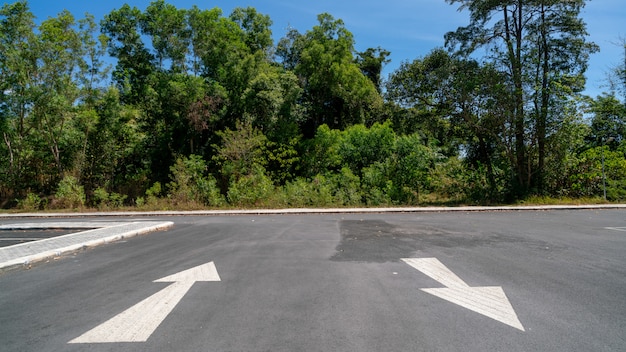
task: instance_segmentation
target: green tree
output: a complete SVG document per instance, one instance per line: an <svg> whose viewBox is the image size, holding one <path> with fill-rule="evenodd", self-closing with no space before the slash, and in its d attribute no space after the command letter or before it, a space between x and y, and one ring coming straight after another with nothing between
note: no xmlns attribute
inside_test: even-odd
<svg viewBox="0 0 626 352"><path fill-rule="evenodd" d="M606 143L611 146L611 149L615 149L626 137L626 105L622 104L614 95L604 94L591 101L590 107L590 111L593 115L591 121L591 130L587 140L594 145L598 146Z"/></svg>
<svg viewBox="0 0 626 352"><path fill-rule="evenodd" d="M259 130L248 124L238 122L236 130L227 129L218 133L222 140L222 144L216 147L216 155L213 157L221 168L222 180L224 184L232 180L237 180L251 172L255 166L262 166L263 162L263 149L267 141L267 137Z"/></svg>
<svg viewBox="0 0 626 352"><path fill-rule="evenodd" d="M354 125L348 128L342 133L342 137L339 146L339 154L342 160L342 164L350 168L355 175L361 175L362 169L376 162L381 162L388 158L391 154L396 140L396 136L389 123L380 124L376 122L372 127L367 128L363 125Z"/></svg>
<svg viewBox="0 0 626 352"><path fill-rule="evenodd" d="M564 100L580 91L584 83L584 74L589 54L597 50L597 46L585 41L586 32L584 22L578 17L585 0L566 1L562 0L493 2L485 0L446 0L451 4L460 4L460 8L470 11L470 24L446 35L446 46L462 55L469 55L486 46L496 67L510 75L509 88L512 103L507 113L511 116L515 159L513 164L515 172L514 180L519 194L528 193L534 185L541 193L546 154L546 140L550 133L550 118L557 120L551 125L558 129L558 110ZM537 146L537 151L528 150Z"/></svg>
<svg viewBox="0 0 626 352"><path fill-rule="evenodd" d="M327 124L333 128L344 128L351 125L365 122L371 114L381 108L382 100L374 85L368 78L364 76L359 67L354 61L354 40L352 35L345 27L343 21L334 19L331 15L325 13L318 16L319 24L308 31L301 37L291 33L292 38L296 41L290 47L283 42L284 49L280 52L294 57L287 57L282 60L297 62L294 72L298 75L303 83L303 98L307 116L307 120L304 125L304 135L312 137L318 127L323 124Z"/></svg>
<svg viewBox="0 0 626 352"><path fill-rule="evenodd" d="M426 140L436 144L446 155L453 156L463 152L467 167L486 172L485 179L488 179L489 198L496 199L498 191L509 186L500 184L493 165L503 162L515 160L514 147L511 142L511 137L506 128L512 123L507 112L510 96L505 88L507 80L506 76L490 65L481 65L476 61L454 57L441 49L435 49L426 57L402 64L400 68L392 74L387 86L387 97L401 107L419 112L416 118L421 119L423 128L427 131Z"/></svg>
<svg viewBox="0 0 626 352"><path fill-rule="evenodd" d="M366 51L357 53L356 63L358 64L363 74L370 79L379 93L382 93L381 87L382 85L382 79L381 75L384 65L388 64L391 61L387 57L392 53L380 47L376 48L368 48Z"/></svg>
<svg viewBox="0 0 626 352"><path fill-rule="evenodd" d="M165 3L164 0L157 0L150 3L143 14L140 18L140 24L144 34L149 35L152 41L152 45L155 51L155 55L158 62L158 66L163 69L164 61L167 60L171 61L171 70L175 72L185 72L187 65L186 59L190 43L190 32L186 21L187 15L186 10L178 9L173 5Z"/></svg>
<svg viewBox="0 0 626 352"><path fill-rule="evenodd" d="M118 60L112 73L112 77L121 94L122 102L139 105L149 96L147 89L151 76L155 70L154 58L143 42L140 27L143 16L140 10L125 3L120 9L114 10L105 16L101 23L101 29L108 39L109 54Z"/></svg>
<svg viewBox="0 0 626 352"><path fill-rule="evenodd" d="M77 108L76 104L81 95L76 76L84 62L85 49L81 40L83 36L76 28L77 23L69 11L64 11L56 17L49 18L42 23L39 28L40 34L38 57L39 65L37 75L37 89L32 116L52 155L59 177L66 166L70 166L73 161L72 153L76 153L84 138L79 132L69 130L76 125L71 123L76 119Z"/></svg>
<svg viewBox="0 0 626 352"><path fill-rule="evenodd" d="M0 131L2 135L2 147L0 151L0 167L5 171L0 174L0 191L2 200L12 196L21 196L21 190L29 188L37 189L36 168L31 165L35 160L35 143L30 142L34 128L28 118L31 114L36 88L35 80L37 69L37 41L33 14L30 11L26 1L21 1L11 4L4 4L0 10Z"/></svg>
<svg viewBox="0 0 626 352"><path fill-rule="evenodd" d="M83 44L85 53L85 59L80 64L81 72L79 76L79 83L82 88L82 100L88 107L92 107L94 102L102 92L101 86L109 79L110 65L107 65L104 59L106 52L108 38L103 34L98 34L99 28L93 15L87 13L84 18L79 20L81 40Z"/></svg>
<svg viewBox="0 0 626 352"><path fill-rule="evenodd" d="M239 7L234 9L230 16L231 20L238 24L243 31L244 36L243 41L252 53L260 52L269 57L271 49L273 45L271 26L272 22L269 16L258 13L256 9L251 7L241 8Z"/></svg>
<svg viewBox="0 0 626 352"><path fill-rule="evenodd" d="M195 5L191 9L187 11L187 21L190 33L190 37L192 61L192 71L195 75L208 74L209 68L205 66L207 59L214 47L211 36L217 26L222 13L218 7L211 10L202 10Z"/></svg>

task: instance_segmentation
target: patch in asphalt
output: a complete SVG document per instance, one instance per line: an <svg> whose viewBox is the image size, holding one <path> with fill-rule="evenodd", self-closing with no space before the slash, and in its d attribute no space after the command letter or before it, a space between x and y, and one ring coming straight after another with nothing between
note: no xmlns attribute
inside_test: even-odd
<svg viewBox="0 0 626 352"><path fill-rule="evenodd" d="M481 246L501 247L511 244L521 245L531 250L555 250L562 249L562 246L538 240L523 239L514 235L498 233L457 232L437 227L437 228L426 225L415 227L405 227L397 226L381 220L342 220L340 224L341 241L336 248L336 252L330 259L334 261L367 262L383 263L388 262L397 262L402 258L412 257L413 253L431 248L471 248Z"/></svg>

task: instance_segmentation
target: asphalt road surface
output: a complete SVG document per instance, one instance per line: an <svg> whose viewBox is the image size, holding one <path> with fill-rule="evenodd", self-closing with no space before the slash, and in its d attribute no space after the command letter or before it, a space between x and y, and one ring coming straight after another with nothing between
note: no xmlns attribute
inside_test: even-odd
<svg viewBox="0 0 626 352"><path fill-rule="evenodd" d="M622 210L563 210L557 211L391 214L264 215L254 216L173 217L161 218L175 223L173 228L73 253L32 267L0 273L0 351L213 351L217 352L338 351L626 351L626 212Z"/></svg>

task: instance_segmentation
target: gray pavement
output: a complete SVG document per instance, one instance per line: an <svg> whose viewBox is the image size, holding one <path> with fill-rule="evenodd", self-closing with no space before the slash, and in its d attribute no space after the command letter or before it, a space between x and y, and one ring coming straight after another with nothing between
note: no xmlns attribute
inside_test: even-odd
<svg viewBox="0 0 626 352"><path fill-rule="evenodd" d="M579 351L625 351L626 290L626 213L622 210L562 210L556 211L533 211L336 214L147 217L143 220L176 222L173 228L70 255L29 269L0 274L0 338L3 351L225 351L340 351L344 352L447 351ZM142 323L146 317L157 325L148 336L128 338L125 332ZM0 223L72 222L78 219L31 219L0 220ZM107 218L112 222L141 222L140 217ZM80 219L81 223L105 220L97 217ZM168 313L163 320L152 319L167 309ZM153 312L151 307L166 307Z"/></svg>
<svg viewBox="0 0 626 352"><path fill-rule="evenodd" d="M19 219L46 219L69 218L75 219L93 217L103 218L114 217L203 216L242 215L314 214L398 213L459 212L496 211L535 211L600 209L626 209L626 204L601 204L599 205L552 205L530 206L472 206L450 207L404 207L382 208L328 208L324 209L310 208L233 210L166 211L143 212L139 211L129 212L93 212L71 213L10 213L0 214L0 230L67 229L85 228L90 230L0 248L0 271L21 266L27 266L37 262L60 256L81 249L95 246L159 230L163 230L173 226L173 222L150 221L126 222L86 221L59 221L20 223L9 223L8 221Z"/></svg>

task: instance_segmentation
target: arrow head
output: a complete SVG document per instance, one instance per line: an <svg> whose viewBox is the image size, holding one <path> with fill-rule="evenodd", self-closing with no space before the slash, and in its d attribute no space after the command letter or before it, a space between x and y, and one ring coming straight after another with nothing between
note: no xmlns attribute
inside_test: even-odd
<svg viewBox="0 0 626 352"><path fill-rule="evenodd" d="M162 278L154 281L155 282L185 282L208 281L221 281L220 277L216 269L214 262L208 262L210 263L203 264Z"/></svg>
<svg viewBox="0 0 626 352"><path fill-rule="evenodd" d="M420 289L423 291L463 307L520 330L525 331L506 295L502 288L498 286L494 287L434 288Z"/></svg>

